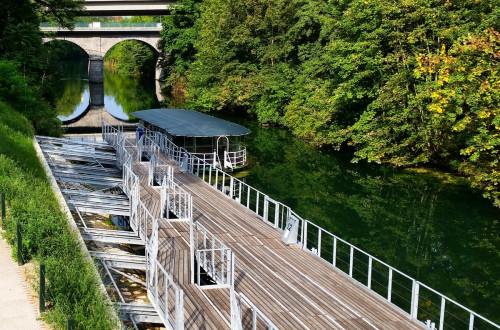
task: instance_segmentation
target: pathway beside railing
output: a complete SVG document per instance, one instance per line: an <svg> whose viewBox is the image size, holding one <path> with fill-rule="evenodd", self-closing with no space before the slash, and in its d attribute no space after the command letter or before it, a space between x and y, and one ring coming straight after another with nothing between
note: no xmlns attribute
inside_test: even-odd
<svg viewBox="0 0 500 330"><path fill-rule="evenodd" d="M123 190L130 200L130 224L133 229L145 243L146 251L146 286L148 297L155 308L158 312L165 325L169 325L173 329L184 329L184 320L183 291L174 281L172 276L165 270L157 259L158 251L158 219L155 218L140 199L140 182L138 177L133 170L133 159L131 154L126 150L127 138L120 129L116 129L104 123L103 124L103 139L117 149L117 165L120 164L123 171ZM144 147L142 151L149 152L154 149L153 145L152 148ZM166 170L172 174L168 179L173 182L173 175L172 171Z"/></svg>
<svg viewBox="0 0 500 330"><path fill-rule="evenodd" d="M145 136L152 138L162 152L179 166L180 170L195 175L206 183L255 213L266 223L282 232L282 240L287 244L294 244L326 261L333 267L339 270L349 277L407 313L411 319L418 320L426 324L429 328L460 327L466 326L471 329L475 327L487 326L500 329L500 326L431 288L335 235L311 222L300 217L287 206L273 199L264 193L216 167L211 163L204 161L176 145L164 135L158 132L153 132L143 128Z"/></svg>

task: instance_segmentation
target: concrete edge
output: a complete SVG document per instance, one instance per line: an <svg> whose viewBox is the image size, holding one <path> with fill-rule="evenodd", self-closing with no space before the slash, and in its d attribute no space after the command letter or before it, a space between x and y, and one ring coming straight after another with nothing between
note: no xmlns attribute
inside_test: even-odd
<svg viewBox="0 0 500 330"><path fill-rule="evenodd" d="M35 137L33 137L33 145L35 148L37 156L39 159L49 180L51 188L56 198L61 210L65 215L71 231L75 234L79 243L81 251L82 251L90 264L95 276L100 279L100 291L104 296L110 310L110 312L114 319L116 324L123 328L116 309L107 292L103 284L96 266L80 234L79 230L56 181L39 145Z"/></svg>

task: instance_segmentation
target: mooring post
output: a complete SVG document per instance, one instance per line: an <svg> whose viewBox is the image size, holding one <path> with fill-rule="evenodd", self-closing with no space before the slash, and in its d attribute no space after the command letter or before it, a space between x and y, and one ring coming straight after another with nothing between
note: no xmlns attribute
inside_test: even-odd
<svg viewBox="0 0 500 330"><path fill-rule="evenodd" d="M17 223L17 251L18 265L21 266L25 263L23 263L22 252L22 244L21 227L18 221Z"/></svg>
<svg viewBox="0 0 500 330"><path fill-rule="evenodd" d="M43 264L40 264L40 282L39 299L39 303L40 313L44 312L45 310L45 264L41 263Z"/></svg>
<svg viewBox="0 0 500 330"><path fill-rule="evenodd" d="M67 320L67 330L74 330L74 319L71 317L70 316Z"/></svg>

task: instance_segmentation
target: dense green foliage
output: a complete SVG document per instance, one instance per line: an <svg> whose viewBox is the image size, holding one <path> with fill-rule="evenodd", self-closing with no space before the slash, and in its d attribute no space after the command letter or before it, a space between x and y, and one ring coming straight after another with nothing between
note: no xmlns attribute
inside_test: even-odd
<svg viewBox="0 0 500 330"><path fill-rule="evenodd" d="M180 100L180 104L185 101L185 77L191 67L195 55L194 42L197 37L197 29L194 25L200 15L199 15L201 0L180 0L176 8L171 15L165 17L162 23L161 39L159 45L161 52L161 65L164 70L165 79L163 89L167 97L171 99L171 103L175 103L174 100Z"/></svg>
<svg viewBox="0 0 500 330"><path fill-rule="evenodd" d="M156 63L156 57L154 51L148 46L141 42L133 40L127 40L119 43L112 47L106 54L104 58L105 65L114 69L120 74L133 75L154 76L154 71Z"/></svg>
<svg viewBox="0 0 500 330"><path fill-rule="evenodd" d="M173 59L165 62L173 78L187 90L187 106L204 111L217 110L244 111L253 114L263 123L286 125L297 136L310 139L316 144L338 148L350 146L355 150L354 162L362 159L375 162L388 162L400 166L412 166L426 164L443 166L468 174L474 183L500 206L500 166L498 162L500 119L499 107L500 94L498 69L500 65L500 0L475 1L423 0L376 1L258 0L204 0L199 8L199 17L193 23L182 12L198 9L190 1L181 1L182 8L169 20L171 32L163 32L164 51L173 54ZM174 47L177 43L187 50L186 45L195 45L188 53L177 52Z"/></svg>
<svg viewBox="0 0 500 330"><path fill-rule="evenodd" d="M0 191L5 192L8 204L7 217L2 222L2 228L9 243L14 244L16 237L16 224L20 223L22 235L22 246L14 246L15 250L21 248L24 261L35 259L46 264L46 275L48 284L47 299L52 306L43 316L58 329L65 327L67 317L74 316L78 329L115 329L117 325L111 313L111 307L106 304L105 295L100 290L100 280L91 262L81 249L76 233L71 231L65 216L61 211L44 171L38 159L32 140L35 133L47 135L60 135L60 122L56 117L56 112L48 97L52 93L49 82L52 78L54 56L58 53L42 45L42 37L38 27L41 20L54 20L64 26L70 26L69 20L78 12L80 3L70 0L6 0L0 2L0 90Z"/></svg>
<svg viewBox="0 0 500 330"><path fill-rule="evenodd" d="M6 238L12 245L16 241L16 223L20 223L22 230L22 258L27 261L34 258L46 264L48 287L47 299L55 305L45 315L47 320L61 328L65 325L67 317L73 316L79 329L111 329L115 327L110 311L110 307L106 306L104 294L100 290L100 280L92 268L91 262L80 248L76 233L71 231L65 216L61 211L32 145L33 128L25 117L6 103L0 101L0 184L0 191L6 192L8 207L7 216L1 226L6 232Z"/></svg>
<svg viewBox="0 0 500 330"><path fill-rule="evenodd" d="M253 131L245 140L249 159L249 174L245 178L245 182L290 207L303 218L308 219L371 254L497 323L500 319L498 308L500 304L500 278L494 274L500 273L500 239L498 223L500 211L468 187L465 179L449 174L433 170L415 169L402 169L367 162L351 163L352 152L319 152L306 141L294 138L289 132L280 128L262 128L253 120L236 121ZM355 253L353 277L362 283L366 283L367 260ZM337 267L348 273L350 252L345 246L338 254ZM321 256L331 262L333 242L323 237ZM308 237L308 248L317 247L317 233L309 226ZM393 289L402 289L401 284L408 289L412 283L394 278ZM387 277L375 280L386 285ZM452 323L451 318L448 313L445 321ZM424 300L426 292L420 291ZM421 311L428 307L420 305ZM387 291L376 291L383 295ZM463 322L455 327L463 327ZM439 311L440 301L436 302ZM476 321L475 326L482 328Z"/></svg>

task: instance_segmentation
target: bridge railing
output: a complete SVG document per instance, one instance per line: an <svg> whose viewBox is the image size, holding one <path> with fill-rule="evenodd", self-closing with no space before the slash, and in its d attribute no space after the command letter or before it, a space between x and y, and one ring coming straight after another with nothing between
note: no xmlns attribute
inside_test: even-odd
<svg viewBox="0 0 500 330"><path fill-rule="evenodd" d="M127 27L125 28L145 27L161 27L161 23L159 22L100 22L100 27L105 28L120 28Z"/></svg>
<svg viewBox="0 0 500 330"><path fill-rule="evenodd" d="M292 238L288 240L288 244L295 244L326 261L333 267L340 270L347 276L407 313L411 319L418 320L431 327L459 327L466 326L471 328L475 325L480 324L485 327L500 329L500 326L406 274L313 223L300 217L287 206L273 199L264 193L216 167L212 164L201 159L191 154L184 149L177 146L164 135L156 132L156 139L163 142L159 149L179 165L183 165L183 160L187 161L185 168L186 172L197 176L206 183L253 212L268 224L287 234L291 233Z"/></svg>
<svg viewBox="0 0 500 330"><path fill-rule="evenodd" d="M90 28L88 29L97 28L156 28L161 29L161 22L90 22L92 23L84 22L75 22L74 25L75 28ZM42 22L38 27L45 28L62 28L61 24L54 22Z"/></svg>

